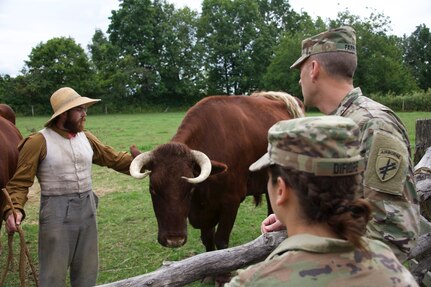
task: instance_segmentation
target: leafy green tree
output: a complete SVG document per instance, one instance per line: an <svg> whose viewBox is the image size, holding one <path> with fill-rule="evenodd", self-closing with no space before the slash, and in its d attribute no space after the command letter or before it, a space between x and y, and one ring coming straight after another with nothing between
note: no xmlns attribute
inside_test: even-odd
<svg viewBox="0 0 431 287"><path fill-rule="evenodd" d="M125 85L130 93L126 95L134 98L129 99L128 103L136 102L141 103L145 102L145 97L152 95L156 96L161 92L155 88L161 84L158 80L156 50L157 52L156 36L155 25L156 27L155 9L150 0L125 0L120 4L120 8L116 11L112 11L111 22L108 28L109 39L111 44L119 48L118 59L124 59L121 72L115 75L116 83L120 83L125 79L125 75L131 75ZM142 69L137 73L133 72L139 67ZM135 62L138 67L134 66Z"/></svg>
<svg viewBox="0 0 431 287"><path fill-rule="evenodd" d="M14 109L15 113L24 115L29 116L39 115L43 114L47 106L49 106L49 101L44 103L34 104L34 95L29 89L28 77L21 75L16 76L18 77L12 78L8 81L6 86L7 90L5 94L6 102L9 105Z"/></svg>
<svg viewBox="0 0 431 287"><path fill-rule="evenodd" d="M234 23L235 17L234 5L233 1L225 0L204 0L202 6L202 13L200 19L198 35L202 42L205 48L205 69L207 73L208 94L230 94L235 93L237 88L233 75L237 73L236 69L239 59L240 40ZM244 27L243 31L248 28Z"/></svg>
<svg viewBox="0 0 431 287"><path fill-rule="evenodd" d="M115 51L115 47L111 45L104 34L100 29L96 29L95 33L92 38L92 42L88 46L89 51L91 56L91 62L93 66L95 73L95 80L97 83L97 92L99 96L102 100L106 111L110 105L112 93L109 92L111 84L112 78L112 74L115 70L115 61L116 63L118 53Z"/></svg>
<svg viewBox="0 0 431 287"><path fill-rule="evenodd" d="M426 90L431 88L431 44L431 36L430 29L424 24L420 24L422 25L417 26L415 31L408 37L404 37L403 41L404 45L404 60L411 70L418 85L421 89Z"/></svg>
<svg viewBox="0 0 431 287"><path fill-rule="evenodd" d="M275 55L270 63L264 76L263 87L266 90L281 90L289 93L295 96L302 98L301 88L299 84L299 72L295 69L293 70L289 67L301 56L301 43L303 39L325 30L327 27L320 17L314 22L307 13L302 13L301 15L297 16L296 31L287 31L283 36L280 43L274 48Z"/></svg>
<svg viewBox="0 0 431 287"><path fill-rule="evenodd" d="M283 35L289 34L293 34L297 31L301 30L302 15L295 12L290 6L289 1L283 0L274 0L270 1L266 0L258 1L259 13L263 20L263 24L261 24L261 31L258 38L255 40L259 43L254 52L255 58L253 62L255 65L255 69L254 74L260 77L258 89L267 89L268 86L266 82L265 75L273 59L277 52L275 50L283 39Z"/></svg>
<svg viewBox="0 0 431 287"><path fill-rule="evenodd" d="M7 75L4 75L0 74L0 103L5 103L5 94L7 90L7 84L10 80L10 76L6 74Z"/></svg>
<svg viewBox="0 0 431 287"><path fill-rule="evenodd" d="M197 40L197 26L198 16L196 12L186 8L170 11L166 20L164 29L166 38L163 46L166 48L161 50L159 61L159 67L160 75L165 91L165 97L171 103L176 105L193 103L205 95L205 85L202 67L203 63L202 52L203 52L201 44Z"/></svg>
<svg viewBox="0 0 431 287"><path fill-rule="evenodd" d="M174 12L171 19L171 26L173 29L171 36L168 40L170 50L166 58L171 71L171 75L176 76L169 81L166 81L168 87L173 95L179 95L175 98L179 103L190 104L194 103L206 95L206 86L203 67L204 63L203 54L203 47L197 37L198 14L186 7Z"/></svg>
<svg viewBox="0 0 431 287"><path fill-rule="evenodd" d="M108 30L110 42L121 50L118 58L127 58L136 63L136 69L130 75L128 87L136 99L136 103L170 104L178 105L201 93L203 88L201 63L202 59L196 36L196 29L197 13L187 8L176 10L173 5L164 1L134 0L126 0L121 3L119 10L113 12Z"/></svg>
<svg viewBox="0 0 431 287"><path fill-rule="evenodd" d="M259 7L259 11L262 18L264 22L264 26L268 29L270 36L270 45L275 46L279 44L283 34L290 33L288 34L295 33L302 25L303 15L297 13L290 7L289 1L283 0L259 0L257 2Z"/></svg>
<svg viewBox="0 0 431 287"><path fill-rule="evenodd" d="M91 96L93 95L92 84L94 74L90 67L89 60L84 50L71 38L60 37L49 40L45 43L38 44L31 52L29 56L29 60L25 61L24 76L26 95L26 101L29 105L38 106L38 113L50 113L51 109L49 99L52 93L59 88L65 86L69 86L75 89L81 94Z"/></svg>
<svg viewBox="0 0 431 287"><path fill-rule="evenodd" d="M117 112L129 107L134 104L134 90L129 88L135 85L133 80L136 79L135 74L142 74L136 60L129 55L120 57L120 48L112 44L100 30L96 30L95 34L93 35L92 42L88 47L91 55L92 63L96 72L95 76L100 97L103 101L104 113Z"/></svg>
<svg viewBox="0 0 431 287"><path fill-rule="evenodd" d="M279 40L279 33L285 27L284 12L289 12L290 7L286 1L218 0L204 0L203 3L198 36L202 40L206 53L206 66L209 94L243 94L261 88L263 75L273 55L274 44Z"/></svg>
<svg viewBox="0 0 431 287"><path fill-rule="evenodd" d="M301 97L301 88L299 84L299 74L297 71L290 69L290 67L300 55L300 48L299 46L304 36L301 32L296 34L290 35L282 39L280 44L275 48L275 56L268 67L267 71L264 76L264 89L267 90L284 91L296 96Z"/></svg>
<svg viewBox="0 0 431 287"><path fill-rule="evenodd" d="M4 103L9 105L10 106L16 111L16 110L19 105L19 103L20 97L16 97L16 78L11 77L11 76L7 74L5 75L0 75L0 103Z"/></svg>

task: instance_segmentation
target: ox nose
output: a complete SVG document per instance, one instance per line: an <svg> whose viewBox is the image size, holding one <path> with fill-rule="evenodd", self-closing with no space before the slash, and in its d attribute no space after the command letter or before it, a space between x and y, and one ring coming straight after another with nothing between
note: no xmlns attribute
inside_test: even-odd
<svg viewBox="0 0 431 287"><path fill-rule="evenodd" d="M183 246L186 242L186 239L183 237L173 237L171 238L167 238L166 241L166 247L175 248Z"/></svg>

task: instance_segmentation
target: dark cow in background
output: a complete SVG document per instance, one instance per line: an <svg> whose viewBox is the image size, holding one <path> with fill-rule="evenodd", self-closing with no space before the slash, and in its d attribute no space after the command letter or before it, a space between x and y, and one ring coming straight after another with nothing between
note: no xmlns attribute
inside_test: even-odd
<svg viewBox="0 0 431 287"><path fill-rule="evenodd" d="M16 121L16 117L15 113L12 108L8 105L4 104L0 104L0 117L2 117L8 120L15 125Z"/></svg>
<svg viewBox="0 0 431 287"><path fill-rule="evenodd" d="M193 227L201 230L201 239L207 251L227 248L240 203L244 200L246 195L252 195L258 198L266 191L267 174L251 174L248 169L250 165L264 154L267 148L267 130L278 121L303 116L303 107L302 102L286 93L278 92L264 92L246 96L213 96L205 98L189 109L172 140L151 151L140 154L133 161L130 168L131 175L139 179L150 175L150 190L153 206L158 223L158 242L165 247L179 247L185 244L187 239L187 218ZM141 174L142 168L147 171Z"/></svg>
<svg viewBox="0 0 431 287"><path fill-rule="evenodd" d="M15 125L15 114L13 110L9 106L4 104L0 104L0 189L5 187L10 178L13 176L17 166L18 158L18 145L22 138L21 134ZM3 219L3 209L5 202L3 192L0 192L0 230Z"/></svg>

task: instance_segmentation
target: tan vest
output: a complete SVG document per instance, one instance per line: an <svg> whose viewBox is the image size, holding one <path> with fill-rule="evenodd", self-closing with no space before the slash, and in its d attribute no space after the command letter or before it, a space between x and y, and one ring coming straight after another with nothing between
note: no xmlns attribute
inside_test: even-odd
<svg viewBox="0 0 431 287"><path fill-rule="evenodd" d="M92 189L91 175L93 151L89 142L84 132L80 132L74 138L66 139L48 127L39 132L45 137L47 149L47 153L46 157L39 165L37 175L41 188L42 195L62 195L74 193L80 193L88 191Z"/></svg>

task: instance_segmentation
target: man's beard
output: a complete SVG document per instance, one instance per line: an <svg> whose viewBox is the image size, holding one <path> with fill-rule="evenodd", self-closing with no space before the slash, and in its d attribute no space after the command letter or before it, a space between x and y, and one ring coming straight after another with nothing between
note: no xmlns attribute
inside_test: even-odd
<svg viewBox="0 0 431 287"><path fill-rule="evenodd" d="M84 126L85 120L86 119L82 118L78 121L72 121L70 116L68 115L64 124L64 126L69 132L74 133L82 132L84 130Z"/></svg>

